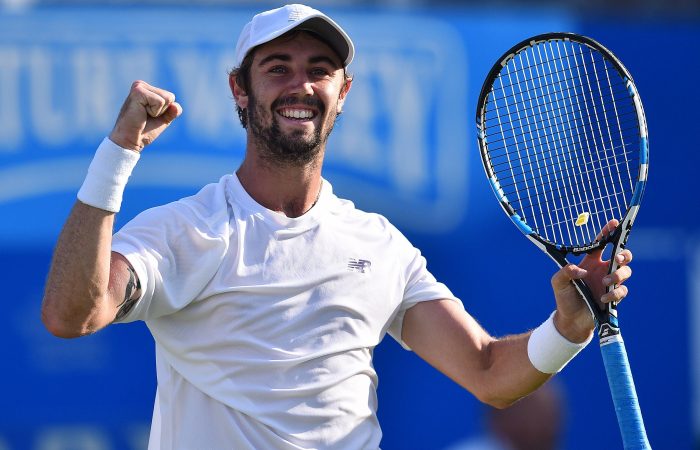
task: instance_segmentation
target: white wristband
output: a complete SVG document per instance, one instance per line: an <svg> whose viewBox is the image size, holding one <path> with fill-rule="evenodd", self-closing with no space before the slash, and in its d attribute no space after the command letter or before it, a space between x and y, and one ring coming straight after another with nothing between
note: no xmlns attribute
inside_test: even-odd
<svg viewBox="0 0 700 450"><path fill-rule="evenodd" d="M78 199L85 204L111 212L119 212L122 201L123 192L132 171L140 157L140 153L120 147L109 139L105 138L98 148L90 165L85 179L77 195Z"/></svg>
<svg viewBox="0 0 700 450"><path fill-rule="evenodd" d="M554 324L553 319L554 313L552 313L548 319L531 333L528 342L528 357L535 368L541 372L549 374L555 374L562 370L570 360L574 358L590 341L592 337L586 341L578 344L570 342L559 333Z"/></svg>

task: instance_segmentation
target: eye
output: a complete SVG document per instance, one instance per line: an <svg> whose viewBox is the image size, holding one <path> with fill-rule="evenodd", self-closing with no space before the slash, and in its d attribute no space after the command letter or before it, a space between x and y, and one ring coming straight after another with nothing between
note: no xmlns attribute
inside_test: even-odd
<svg viewBox="0 0 700 450"><path fill-rule="evenodd" d="M284 66L279 65L275 66L272 66L269 70L270 73L282 74L287 73L287 68Z"/></svg>
<svg viewBox="0 0 700 450"><path fill-rule="evenodd" d="M316 77L325 77L330 75L330 71L326 69L321 67L318 67L311 70L311 74Z"/></svg>

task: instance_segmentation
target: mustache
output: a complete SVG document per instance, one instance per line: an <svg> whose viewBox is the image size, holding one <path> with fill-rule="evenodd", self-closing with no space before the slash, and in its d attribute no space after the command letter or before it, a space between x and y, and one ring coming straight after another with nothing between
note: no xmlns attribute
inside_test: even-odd
<svg viewBox="0 0 700 450"><path fill-rule="evenodd" d="M321 100L316 97L307 97L299 98L292 96L286 96L288 97L283 97L276 100L272 103L272 108L275 109L282 107L302 104L303 105L316 108L322 113L325 112L325 106Z"/></svg>

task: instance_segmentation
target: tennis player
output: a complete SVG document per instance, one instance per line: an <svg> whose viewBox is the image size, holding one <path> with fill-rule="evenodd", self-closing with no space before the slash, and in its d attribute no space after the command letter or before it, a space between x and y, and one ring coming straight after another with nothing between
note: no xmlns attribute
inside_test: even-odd
<svg viewBox="0 0 700 450"><path fill-rule="evenodd" d="M551 278L557 310L534 331L497 340L482 329L448 288L431 275L421 254L382 216L357 210L350 201L338 198L321 174L327 139L354 82L347 70L354 56L354 45L345 31L324 13L302 5L290 5L255 15L241 32L229 81L247 137L245 158L239 168L194 195L141 213L112 237L115 213L119 212L124 186L141 153L183 112L173 94L139 80L133 84L110 135L100 145L56 246L42 307L42 321L54 335L67 338L91 334L114 322L145 321L156 341L157 388L149 449L378 449L382 435L377 419L377 376L372 365L372 351L387 333L486 403L503 408L534 390L565 365L592 338L593 320L569 280L583 277L604 302L625 298L631 252L621 253L619 270L603 280L607 267L598 254L561 270ZM606 284L618 286L603 296ZM602 232L610 232L617 224L612 221Z"/></svg>

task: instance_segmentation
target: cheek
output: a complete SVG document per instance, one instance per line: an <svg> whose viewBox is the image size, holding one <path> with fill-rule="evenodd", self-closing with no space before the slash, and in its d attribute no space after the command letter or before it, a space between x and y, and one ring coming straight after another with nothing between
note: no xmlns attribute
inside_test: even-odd
<svg viewBox="0 0 700 450"><path fill-rule="evenodd" d="M270 106L272 102L263 95L266 91L266 86L256 86L255 90L251 92L248 98L248 105L250 110L255 110L256 114L260 116L269 116ZM261 98L257 93L262 93L263 97Z"/></svg>
<svg viewBox="0 0 700 450"><path fill-rule="evenodd" d="M329 101L328 105L327 112L329 119L335 121L338 115L342 111L343 105L343 100L338 98L339 97L334 97Z"/></svg>
<svg viewBox="0 0 700 450"><path fill-rule="evenodd" d="M326 114L334 116L337 111L341 109L343 103L339 96L339 92L337 90L333 90L329 92L324 92L321 97L323 102L326 107Z"/></svg>
<svg viewBox="0 0 700 450"><path fill-rule="evenodd" d="M269 107L275 98L276 98L274 93L278 92L277 88L274 83L264 82L258 82L258 83L251 87L249 95L249 102L251 106L259 107L262 106Z"/></svg>

